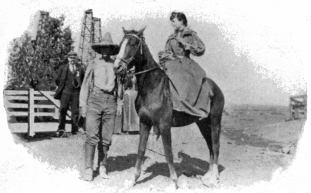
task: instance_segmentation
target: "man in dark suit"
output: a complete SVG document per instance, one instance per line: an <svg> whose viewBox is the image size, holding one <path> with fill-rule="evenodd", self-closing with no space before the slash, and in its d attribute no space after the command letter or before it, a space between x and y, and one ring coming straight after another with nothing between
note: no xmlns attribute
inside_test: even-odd
<svg viewBox="0 0 311 193"><path fill-rule="evenodd" d="M55 81L58 87L54 96L54 98L60 100L59 119L59 126L55 136L60 137L65 134L65 129L66 115L71 103L71 118L72 134L76 134L78 132L78 128L79 108L79 96L81 85L83 81L84 75L85 74L84 70L81 66L77 65L77 53L73 52L68 52L68 64L62 65L59 69L58 75Z"/></svg>

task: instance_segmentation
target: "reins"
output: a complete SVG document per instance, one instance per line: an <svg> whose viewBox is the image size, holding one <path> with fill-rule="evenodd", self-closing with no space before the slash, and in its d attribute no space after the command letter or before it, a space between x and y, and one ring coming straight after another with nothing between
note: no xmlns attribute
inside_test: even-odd
<svg viewBox="0 0 311 193"><path fill-rule="evenodd" d="M142 71L134 73L126 73L130 75L135 75L142 74L147 72L152 71L161 67L155 66L157 67L153 67L153 68Z"/></svg>

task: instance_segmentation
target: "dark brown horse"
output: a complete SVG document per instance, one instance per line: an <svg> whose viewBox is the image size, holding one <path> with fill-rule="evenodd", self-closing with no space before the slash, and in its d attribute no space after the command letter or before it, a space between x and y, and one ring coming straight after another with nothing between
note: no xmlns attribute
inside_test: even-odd
<svg viewBox="0 0 311 193"><path fill-rule="evenodd" d="M205 185L210 186L216 185L219 181L218 161L220 142L221 121L224 104L224 97L222 92L212 79L205 78L211 91L211 108L208 118L201 119L179 112L173 110L172 102L170 92L170 88L169 79L165 72L154 60L144 40L143 33L144 29L137 31L127 31L123 29L125 35L120 45L120 51L114 65L116 74L124 74L134 66L138 85L138 95L136 101L136 109L140 119L140 139L136 164L135 169L134 186L137 181L141 172L141 167L145 152L148 138L152 125L162 138L166 160L168 164L170 173L170 177L175 183L177 188L177 175L173 163L173 158L171 140L171 126L184 126L196 122L207 144L210 153L209 168L207 173L203 176L202 180Z"/></svg>

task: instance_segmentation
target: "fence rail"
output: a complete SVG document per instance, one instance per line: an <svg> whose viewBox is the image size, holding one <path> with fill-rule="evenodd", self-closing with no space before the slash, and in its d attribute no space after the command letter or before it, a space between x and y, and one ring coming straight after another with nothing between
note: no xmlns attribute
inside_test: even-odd
<svg viewBox="0 0 311 193"><path fill-rule="evenodd" d="M4 105L7 112L7 116L10 118L9 127L12 133L26 133L30 136L34 136L36 132L51 132L57 130L58 122L39 122L35 120L44 120L44 117L50 117L57 121L59 114L59 110L60 102L54 99L53 96L55 92L51 91L36 91L31 88L28 90L20 90L22 91L14 90L4 90ZM24 117L25 122L16 121L22 117ZM70 130L70 126L66 124L66 130L69 131ZM68 113L67 119L70 119L70 111Z"/></svg>

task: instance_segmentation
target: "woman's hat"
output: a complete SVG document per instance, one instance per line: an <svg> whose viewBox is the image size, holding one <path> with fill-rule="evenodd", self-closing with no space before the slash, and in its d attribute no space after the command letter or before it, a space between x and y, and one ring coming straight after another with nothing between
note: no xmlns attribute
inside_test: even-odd
<svg viewBox="0 0 311 193"><path fill-rule="evenodd" d="M113 44L112 37L111 39L111 35L108 31L107 33L105 33L102 40L100 41L102 42L92 44L91 46L94 51L98 53L102 54L101 51L101 49L105 47L109 47L111 49L111 53L109 54L114 55L118 54L120 48L119 47L117 44Z"/></svg>

